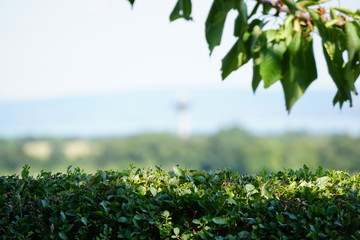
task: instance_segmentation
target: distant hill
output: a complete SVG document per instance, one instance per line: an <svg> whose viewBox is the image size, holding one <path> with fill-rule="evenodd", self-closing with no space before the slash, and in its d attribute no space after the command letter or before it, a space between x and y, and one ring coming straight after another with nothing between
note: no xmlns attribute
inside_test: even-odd
<svg viewBox="0 0 360 240"><path fill-rule="evenodd" d="M9 102L0 102L0 137L51 136L77 136L81 137L127 135L137 134L147 132L163 132L176 133L177 127L177 114L175 110L175 99L180 92L172 90L161 90L157 91L136 91L104 96L85 96L40 100ZM222 128L232 126L239 126L258 134L277 133L288 131L306 131L314 133L349 133L353 135L360 135L360 108L357 96L353 109L346 106L342 111L330 105L334 93L325 91L309 91L304 96L294 107L290 115L285 111L283 96L276 91L261 91L254 95L251 91L235 89L219 89L200 90L193 89L186 92L189 96L191 103L192 132L196 134L205 134L214 132Z"/></svg>

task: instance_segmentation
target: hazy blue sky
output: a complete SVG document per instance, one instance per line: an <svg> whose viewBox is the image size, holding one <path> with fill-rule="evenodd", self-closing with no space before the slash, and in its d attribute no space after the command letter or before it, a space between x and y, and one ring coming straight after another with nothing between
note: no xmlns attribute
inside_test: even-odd
<svg viewBox="0 0 360 240"><path fill-rule="evenodd" d="M221 82L220 71L221 60L234 43L232 22L237 15L232 11L226 25L222 47L216 49L210 58L204 34L204 25L212 0L193 0L193 22L181 20L169 23L169 15L175 4L176 0L138 0L132 10L127 0L0 0L0 136L12 136L58 134L62 135L71 134L87 136L95 134L132 134L144 131L176 131L176 114L173 109L175 96L181 92L189 92L192 103L193 131L210 132L226 126L239 125L256 132L303 131L331 133L340 132L360 135L360 96L355 97L352 110L347 103L342 111L332 107L332 99L336 92L335 87L328 75L318 37L315 45L319 79L311 85L307 93L296 104L290 115L286 113L281 86L277 84L266 91L260 88L254 97L251 88L252 68L249 64ZM360 8L360 0L341 0L341 6L356 9ZM98 95L99 98L78 98L76 97ZM360 91L360 80L356 86Z"/></svg>
<svg viewBox="0 0 360 240"><path fill-rule="evenodd" d="M185 90L191 88L227 88L240 87L250 90L252 73L249 66L231 75L226 81L222 82L220 76L220 67L221 59L230 48L235 40L231 37L224 37L222 48L216 49L210 58L204 35L204 22L212 1L199 0L193 1L194 22L177 21L170 24L168 17L176 2L175 0L138 0L132 11L128 2L124 0L0 0L0 100L14 100L79 95L115 93L123 91L142 89L174 89ZM319 45L317 45L317 54L319 61L319 80L310 87L310 89L335 89L327 74ZM341 0L342 7L360 8L360 0ZM225 36L231 36L233 27L231 23L235 15L231 13L225 32ZM275 92L280 86L273 86Z"/></svg>

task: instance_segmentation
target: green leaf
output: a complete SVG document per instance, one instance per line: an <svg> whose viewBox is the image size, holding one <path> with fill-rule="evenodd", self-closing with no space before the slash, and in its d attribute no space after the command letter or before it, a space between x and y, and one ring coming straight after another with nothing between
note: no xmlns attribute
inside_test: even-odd
<svg viewBox="0 0 360 240"><path fill-rule="evenodd" d="M180 232L179 228L175 227L174 229L173 227L173 231L176 237L177 236L178 236Z"/></svg>
<svg viewBox="0 0 360 240"><path fill-rule="evenodd" d="M63 232L59 232L58 234L60 238L64 240L68 240L68 239L65 233Z"/></svg>
<svg viewBox="0 0 360 240"><path fill-rule="evenodd" d="M182 176L181 170L176 166L174 166L173 169L174 174L179 177Z"/></svg>
<svg viewBox="0 0 360 240"><path fill-rule="evenodd" d="M19 195L21 193L25 185L25 183L22 183L20 187L17 192Z"/></svg>
<svg viewBox="0 0 360 240"><path fill-rule="evenodd" d="M328 70L336 85L338 89L336 96L334 97L333 104L339 103L340 109L345 101L349 101L351 107L352 103L352 99L350 91L353 89L353 86L349 86L349 80L346 76L346 69L343 67L346 66L343 59L343 45L341 40L345 40L345 35L341 32L337 32L336 28L327 28L326 31L327 35L325 39L323 37L323 46L325 58L328 66Z"/></svg>
<svg viewBox="0 0 360 240"><path fill-rule="evenodd" d="M215 217L212 219L215 224L222 225L227 224L227 220L224 218L219 217Z"/></svg>
<svg viewBox="0 0 360 240"><path fill-rule="evenodd" d="M330 0L301 0L303 1L299 1L297 2L301 4L299 5L307 6L305 7L317 5L327 2L332 1Z"/></svg>
<svg viewBox="0 0 360 240"><path fill-rule="evenodd" d="M222 75L222 79L224 79L232 72L236 70L243 65L248 62L251 57L250 58L249 50L241 38L240 40L240 37L231 49L223 59L222 62L222 69L221 67Z"/></svg>
<svg viewBox="0 0 360 240"><path fill-rule="evenodd" d="M180 18L183 18L187 20L191 20L192 6L191 0L178 0L171 14L170 15L170 21L173 21Z"/></svg>
<svg viewBox="0 0 360 240"><path fill-rule="evenodd" d="M289 113L291 109L295 102L303 95L303 91L299 84L295 81L291 81L288 79L282 79L281 82L283 89L285 97L286 108Z"/></svg>
<svg viewBox="0 0 360 240"><path fill-rule="evenodd" d="M267 88L282 78L282 66L283 62L282 61L284 52L286 51L286 46L285 41L282 40L278 42L275 42L263 48L260 54L260 73L261 77L264 81L264 87Z"/></svg>
<svg viewBox="0 0 360 240"><path fill-rule="evenodd" d="M348 70L352 70L358 68L359 68L360 54L360 30L358 26L354 23L350 22L346 23L345 24L345 32L346 46L345 46L348 53L348 61L351 65L350 69ZM359 76L354 76L355 80Z"/></svg>
<svg viewBox="0 0 360 240"><path fill-rule="evenodd" d="M334 9L345 14L349 16L353 16L357 15L357 12L355 10L339 7L334 7Z"/></svg>
<svg viewBox="0 0 360 240"><path fill-rule="evenodd" d="M261 43L263 36L263 34L262 29L265 24L266 23L260 20L256 19L252 21L249 26L249 32L250 34L248 40L247 38L250 55L254 57L255 54L259 52L260 52L261 47Z"/></svg>
<svg viewBox="0 0 360 240"><path fill-rule="evenodd" d="M252 55L257 54L258 51L257 46L259 37L263 34L261 29L264 25L263 21L256 19L249 24L248 31L242 34L232 48L222 60L222 69L221 67L222 75L222 79L225 79L229 74L245 64L251 59Z"/></svg>
<svg viewBox="0 0 360 240"><path fill-rule="evenodd" d="M29 177L30 170L29 172L30 166L27 164L25 164L22 169L21 174L22 179L28 179Z"/></svg>
<svg viewBox="0 0 360 240"><path fill-rule="evenodd" d="M193 218L192 223L199 225L201 224L201 221L198 219L194 219Z"/></svg>
<svg viewBox="0 0 360 240"><path fill-rule="evenodd" d="M237 205L236 201L234 199L230 198L228 198L227 201L232 204L235 205Z"/></svg>
<svg viewBox="0 0 360 240"><path fill-rule="evenodd" d="M301 41L300 48L294 56L293 61L293 68L297 68L297 71L299 74L296 79L303 91L305 91L312 82L317 79L317 71L313 47L313 41L311 37L305 37L301 34ZM305 69L306 71L303 70Z"/></svg>
<svg viewBox="0 0 360 240"><path fill-rule="evenodd" d="M252 86L253 92L255 92L262 79L260 73L260 69L259 65L260 59L259 57L253 59L253 71Z"/></svg>
<svg viewBox="0 0 360 240"><path fill-rule="evenodd" d="M108 212L109 210L108 206L107 208L107 204L108 202L107 201L103 201L99 204L104 208L105 212Z"/></svg>
<svg viewBox="0 0 360 240"><path fill-rule="evenodd" d="M235 21L235 24L234 35L239 37L240 36L246 31L248 27L248 22L247 24L248 19L247 12L247 5L243 2L245 1L239 1L239 3L237 5L238 12L238 16Z"/></svg>
<svg viewBox="0 0 360 240"><path fill-rule="evenodd" d="M242 231L238 233L239 238L242 239L248 239L250 234L248 231Z"/></svg>
<svg viewBox="0 0 360 240"><path fill-rule="evenodd" d="M164 211L163 211L162 215L166 218L168 218L170 216L170 212L166 210Z"/></svg>
<svg viewBox="0 0 360 240"><path fill-rule="evenodd" d="M317 77L317 73L315 60L313 50L313 44L311 36L306 37L301 32L295 34L290 44L284 57L284 69L283 67L284 76L281 81L285 95L286 107L287 110L290 111L293 105L303 94L308 87Z"/></svg>
<svg viewBox="0 0 360 240"><path fill-rule="evenodd" d="M245 189L247 192L251 192L255 190L255 186L251 184L247 184L245 185Z"/></svg>
<svg viewBox="0 0 360 240"><path fill-rule="evenodd" d="M261 189L261 196L267 198L268 199L272 197L272 193L266 188L265 187Z"/></svg>
<svg viewBox="0 0 360 240"><path fill-rule="evenodd" d="M359 39L360 31L357 22L351 22L345 23L344 28L334 27L328 27L322 22L320 17L314 12L310 12L315 24L318 28L323 44L323 51L327 64L329 72L336 85L338 90L333 100L333 105L339 103L341 109L344 102L349 101L351 107L352 105L352 93L357 94L354 84L360 74L359 51ZM348 54L348 62L344 62L343 55L346 50Z"/></svg>
<svg viewBox="0 0 360 240"><path fill-rule="evenodd" d="M317 186L321 186L327 184L330 180L331 179L327 176L323 176L325 177L321 177L316 180L316 184Z"/></svg>
<svg viewBox="0 0 360 240"><path fill-rule="evenodd" d="M261 4L260 0L259 2L258 0L257 2L253 9L248 17L249 18L250 18L255 15L257 11Z"/></svg>
<svg viewBox="0 0 360 240"><path fill-rule="evenodd" d="M262 28L265 24L265 23L257 19L255 19L250 25L251 29L252 28L248 46L249 46L250 53L253 59L253 68L252 87L254 93L262 79L260 73L260 65L261 61L260 54L261 46L263 41Z"/></svg>
<svg viewBox="0 0 360 240"><path fill-rule="evenodd" d="M88 221L86 217L81 217L80 221L81 219L81 223L82 221L84 225L87 225L88 223Z"/></svg>
<svg viewBox="0 0 360 240"><path fill-rule="evenodd" d="M60 212L61 218L61 220L65 222L66 218L66 216L64 212L62 211Z"/></svg>
<svg viewBox="0 0 360 240"><path fill-rule="evenodd" d="M132 7L134 4L135 0L128 0Z"/></svg>
<svg viewBox="0 0 360 240"><path fill-rule="evenodd" d="M214 1L208 15L207 19L205 23L205 27L206 39L209 47L210 53L210 55L215 47L220 45L222 37L224 26L228 12L234 7L233 2L232 0L214 0Z"/></svg>
<svg viewBox="0 0 360 240"><path fill-rule="evenodd" d="M120 217L116 220L121 223L125 223L129 221L128 220L126 217Z"/></svg>
<svg viewBox="0 0 360 240"><path fill-rule="evenodd" d="M155 187L150 187L150 191L153 196L155 197L157 194L157 189L153 188Z"/></svg>
<svg viewBox="0 0 360 240"><path fill-rule="evenodd" d="M291 219L296 220L299 218L295 217L297 216L293 214L288 212L282 212L282 214L287 216Z"/></svg>

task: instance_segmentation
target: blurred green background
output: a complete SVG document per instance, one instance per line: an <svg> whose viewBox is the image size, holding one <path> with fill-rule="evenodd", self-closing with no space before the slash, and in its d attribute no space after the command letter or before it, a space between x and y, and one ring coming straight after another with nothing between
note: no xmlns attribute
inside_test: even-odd
<svg viewBox="0 0 360 240"><path fill-rule="evenodd" d="M61 139L53 138L27 138L7 140L0 140L0 175L19 173L24 164L29 164L34 175L42 170L53 171L65 171L69 165L82 168L87 172L94 172L98 169L119 169L128 168L130 163L138 167L159 166L165 169L169 169L176 165L193 169L199 169L210 170L227 167L242 173L255 173L265 168L271 171L283 170L285 168L300 168L304 164L312 168L321 167L335 169L347 169L351 172L358 172L360 168L359 164L360 154L360 138L346 135L311 135L304 133L288 133L280 135L258 136L237 128L228 128L211 135L193 136L187 139L183 139L171 134L148 134L118 138L65 138Z"/></svg>

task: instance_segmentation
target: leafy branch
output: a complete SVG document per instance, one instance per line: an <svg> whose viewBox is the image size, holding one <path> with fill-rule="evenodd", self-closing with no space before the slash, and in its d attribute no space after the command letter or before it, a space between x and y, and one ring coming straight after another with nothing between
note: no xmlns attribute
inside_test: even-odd
<svg viewBox="0 0 360 240"><path fill-rule="evenodd" d="M331 0L253 0L254 5L251 11L247 11L249 5L243 0L214 0L205 23L205 36L211 53L221 42L224 27L228 13L232 10L238 12L234 24L234 35L237 39L233 46L222 60L221 74L223 80L239 68L251 60L253 64L253 71L252 86L254 93L262 80L266 89L280 80L285 95L286 109L290 111L295 102L302 96L311 83L317 79L317 71L313 45L313 33L318 33L322 41L323 53L327 63L328 71L337 88L337 92L333 100L335 106L338 102L340 109L347 100L352 107L352 96L357 94L355 83L360 73L360 10L355 10L338 7L324 7L320 5ZM178 0L170 16L171 21L181 18L188 20L192 20L192 5L191 0ZM265 16L277 19L282 19L281 23L276 26L266 19L258 16ZM132 5L135 0L129 0Z"/></svg>

